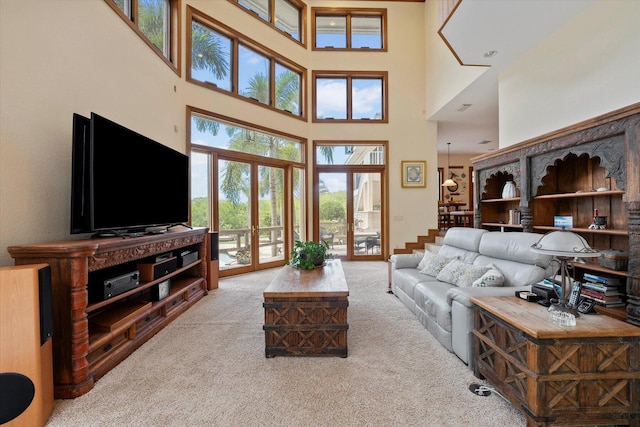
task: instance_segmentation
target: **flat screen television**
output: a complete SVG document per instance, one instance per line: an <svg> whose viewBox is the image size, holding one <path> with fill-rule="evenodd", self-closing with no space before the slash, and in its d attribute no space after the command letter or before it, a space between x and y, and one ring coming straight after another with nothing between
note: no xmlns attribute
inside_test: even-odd
<svg viewBox="0 0 640 427"><path fill-rule="evenodd" d="M148 228L188 223L189 218L189 160L187 156L92 112L90 120L75 113L73 129L71 233L141 232Z"/></svg>

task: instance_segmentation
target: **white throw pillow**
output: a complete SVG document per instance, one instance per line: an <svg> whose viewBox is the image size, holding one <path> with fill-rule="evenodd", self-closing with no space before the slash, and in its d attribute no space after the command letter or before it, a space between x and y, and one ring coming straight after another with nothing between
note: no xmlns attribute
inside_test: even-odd
<svg viewBox="0 0 640 427"><path fill-rule="evenodd" d="M437 276L437 280L449 283L461 287L471 287L474 282L490 270L490 267L486 266L478 266L465 263L456 259L449 262L440 272Z"/></svg>
<svg viewBox="0 0 640 427"><path fill-rule="evenodd" d="M471 286L474 287L498 287L503 285L504 281L504 276L500 270L496 266L492 264L486 265L491 269L486 272L483 276L473 282Z"/></svg>
<svg viewBox="0 0 640 427"><path fill-rule="evenodd" d="M429 249L431 248L425 248L424 254L423 257L420 262L416 268L419 270L421 270L425 268L427 264L427 262L431 259L431 255L437 254L439 252Z"/></svg>
<svg viewBox="0 0 640 427"><path fill-rule="evenodd" d="M421 274L429 275L435 277L438 275L438 274L444 267L446 265L455 258L445 257L425 251L423 260L425 260L424 266L420 271Z"/></svg>

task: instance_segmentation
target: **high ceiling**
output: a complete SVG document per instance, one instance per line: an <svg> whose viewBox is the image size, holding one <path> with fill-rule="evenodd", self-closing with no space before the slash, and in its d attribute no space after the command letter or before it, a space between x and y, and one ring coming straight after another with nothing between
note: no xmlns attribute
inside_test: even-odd
<svg viewBox="0 0 640 427"><path fill-rule="evenodd" d="M552 1L530 0L507 1L503 0L462 0L441 32L460 62L465 65L484 65L489 67L484 73L430 119L438 121L438 152L445 153L449 141L452 153L464 153L479 154L498 148L498 77L500 72L593 4L596 0L556 0ZM495 57L485 57L485 52L496 51ZM463 111L458 111L463 104L471 104ZM482 141L492 141L485 144L477 144Z"/></svg>

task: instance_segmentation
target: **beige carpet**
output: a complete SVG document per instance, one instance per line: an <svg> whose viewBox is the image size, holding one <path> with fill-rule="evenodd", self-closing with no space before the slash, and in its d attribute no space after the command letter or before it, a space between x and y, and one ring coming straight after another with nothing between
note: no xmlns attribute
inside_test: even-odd
<svg viewBox="0 0 640 427"><path fill-rule="evenodd" d="M397 298L387 293L387 264L383 262L343 262L350 293L348 344L349 356L345 358L327 357L298 358L282 357L266 359L264 355L262 292L277 270L269 270L221 280L219 289L211 293L139 349L99 381L88 394L73 400L57 400L48 426L420 426L525 426L524 418L511 406L494 393L486 398L469 392L469 384L480 382L455 355L444 350Z"/></svg>

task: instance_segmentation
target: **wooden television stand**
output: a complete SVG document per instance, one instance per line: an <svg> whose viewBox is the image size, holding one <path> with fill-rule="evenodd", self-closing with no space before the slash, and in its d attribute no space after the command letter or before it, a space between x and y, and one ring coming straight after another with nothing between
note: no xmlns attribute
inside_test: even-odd
<svg viewBox="0 0 640 427"><path fill-rule="evenodd" d="M207 294L208 238L208 229L202 228L131 238L110 238L71 240L9 247L8 250L17 265L46 263L51 266L51 274L53 305L53 368L54 394L56 398L74 398L84 394L93 388L95 382L173 320ZM89 287L103 286L98 277L118 274L122 271L136 271L139 263L154 263L158 256L170 254L179 257L185 251L198 251L198 257L190 263L167 273L161 272L151 280L141 281L138 286L102 301L89 301ZM157 291L164 286L164 291Z"/></svg>

